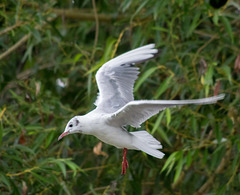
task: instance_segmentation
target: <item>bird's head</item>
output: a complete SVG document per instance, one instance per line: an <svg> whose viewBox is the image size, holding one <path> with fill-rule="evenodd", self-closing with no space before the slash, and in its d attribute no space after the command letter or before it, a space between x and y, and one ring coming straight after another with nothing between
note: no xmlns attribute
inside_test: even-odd
<svg viewBox="0 0 240 195"><path fill-rule="evenodd" d="M81 127L80 118L77 116L76 116L72 118L67 124L63 133L59 136L58 140L62 139L65 136L69 134L77 133L81 133L82 132Z"/></svg>

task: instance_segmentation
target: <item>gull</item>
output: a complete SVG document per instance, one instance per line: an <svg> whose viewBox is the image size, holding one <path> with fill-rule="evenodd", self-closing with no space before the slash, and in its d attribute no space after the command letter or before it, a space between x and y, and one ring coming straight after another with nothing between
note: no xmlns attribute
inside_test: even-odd
<svg viewBox="0 0 240 195"><path fill-rule="evenodd" d="M128 149L133 150L139 150L157 158L162 159L165 155L158 149L162 149L161 143L145 130L130 132L126 130L126 126L131 126L137 128L139 128L141 124L154 115L167 108L190 104L212 104L224 98L224 94L201 99L185 100L134 100L133 93L133 89L135 81L138 78L139 70L135 65L153 58L157 55L159 50L155 48L155 44L149 44L132 50L108 61L96 72L96 80L99 91L95 104L96 108L85 115L81 116L75 116L68 122L64 131L59 137L58 140L62 139L66 135L77 133L92 135L96 137L103 142L114 146L123 150L123 157L121 174L124 176L129 165L126 157Z"/></svg>

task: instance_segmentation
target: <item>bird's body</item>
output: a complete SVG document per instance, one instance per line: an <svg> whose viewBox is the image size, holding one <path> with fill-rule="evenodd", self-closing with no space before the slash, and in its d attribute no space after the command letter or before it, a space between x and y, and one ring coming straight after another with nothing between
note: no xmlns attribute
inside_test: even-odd
<svg viewBox="0 0 240 195"><path fill-rule="evenodd" d="M103 142L114 146L118 148L120 148L137 149L131 145L133 136L127 131L122 127L118 126L112 126L108 124L108 119L109 114L105 114L99 113L97 109L96 109L83 116L76 116L76 117L79 121L83 121L80 123L85 126L85 131L81 133L91 135L93 135Z"/></svg>
<svg viewBox="0 0 240 195"><path fill-rule="evenodd" d="M63 137L69 134L78 133L93 135L102 141L115 147L124 149L122 168L122 174L125 174L128 167L128 163L126 157L127 149L140 150L150 155L161 159L165 155L160 151L158 150L162 148L162 144L146 131L142 131L128 132L125 128L125 126L129 125L136 128L149 118L158 113L158 112L167 108L190 104L210 104L215 103L219 100L224 99L224 94L206 98L191 100L134 100L133 95L133 86L139 72L135 64L154 58L158 51L153 43L145 46L132 50L113 59L104 64L97 72L96 77L99 93L95 104L97 108L85 115L73 117L68 123L63 133L59 136L59 140Z"/></svg>

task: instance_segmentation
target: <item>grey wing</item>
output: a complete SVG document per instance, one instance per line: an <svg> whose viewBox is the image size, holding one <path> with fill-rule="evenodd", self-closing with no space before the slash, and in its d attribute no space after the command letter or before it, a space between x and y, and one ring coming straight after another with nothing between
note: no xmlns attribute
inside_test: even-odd
<svg viewBox="0 0 240 195"><path fill-rule="evenodd" d="M190 100L144 100L132 101L125 105L125 106L114 113L109 117L108 122L109 123L113 125L120 125L118 126L130 125L134 127L140 127L141 124L148 119L159 112L160 111L170 107L173 107L181 105L194 104L210 104L215 103L219 100L223 99L224 98L224 94L207 98Z"/></svg>
<svg viewBox="0 0 240 195"><path fill-rule="evenodd" d="M96 78L99 91L97 99L95 104L102 112L111 113L115 112L129 102L133 100L133 87L136 79L137 79L139 73L138 69L140 68L133 66L137 63L145 61L154 57L158 53L158 49L155 49L155 44L151 44L132 50L117 57L109 61L102 66L98 71L96 75Z"/></svg>

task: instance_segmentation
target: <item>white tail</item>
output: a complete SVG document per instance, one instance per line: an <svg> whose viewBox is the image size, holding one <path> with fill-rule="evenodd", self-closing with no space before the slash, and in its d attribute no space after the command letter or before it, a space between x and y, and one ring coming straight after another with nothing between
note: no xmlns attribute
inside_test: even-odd
<svg viewBox="0 0 240 195"><path fill-rule="evenodd" d="M130 132L131 134L135 136L136 139L134 139L133 145L138 149L148 154L157 158L162 159L164 157L164 153L156 149L162 149L162 147L161 143L157 140L151 135L146 131L137 131L135 132Z"/></svg>

